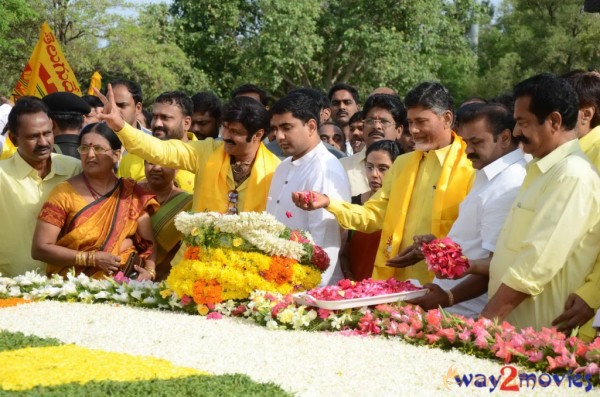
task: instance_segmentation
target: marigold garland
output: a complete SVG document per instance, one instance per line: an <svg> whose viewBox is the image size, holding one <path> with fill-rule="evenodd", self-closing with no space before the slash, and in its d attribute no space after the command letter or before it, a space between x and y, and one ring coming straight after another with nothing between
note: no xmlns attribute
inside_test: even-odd
<svg viewBox="0 0 600 397"><path fill-rule="evenodd" d="M215 280L210 280L206 281L202 279L195 281L193 287L193 297L194 301L198 304L213 304L213 305L222 301L222 289L220 284Z"/></svg>
<svg viewBox="0 0 600 397"><path fill-rule="evenodd" d="M247 252L229 249L214 248L200 250L197 260L185 259L173 267L166 281L169 288L179 297L188 296L192 297L197 304L217 303L231 299L245 299L256 289L286 294L313 288L319 284L321 277L318 269L308 266L303 266L293 259L278 257L271 257L258 252ZM213 282L212 287L219 285L221 289L220 295L213 292L201 291L202 288L209 288L209 282Z"/></svg>
<svg viewBox="0 0 600 397"><path fill-rule="evenodd" d="M7 298L5 299L0 299L0 308L12 307L21 304L31 303L33 301L21 298Z"/></svg>

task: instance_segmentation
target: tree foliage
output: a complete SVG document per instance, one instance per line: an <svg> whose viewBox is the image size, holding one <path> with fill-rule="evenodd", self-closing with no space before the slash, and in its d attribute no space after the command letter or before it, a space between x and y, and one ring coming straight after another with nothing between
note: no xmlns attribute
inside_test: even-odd
<svg viewBox="0 0 600 397"><path fill-rule="evenodd" d="M513 85L519 81L534 74L542 72L551 72L559 75L574 69L597 68L600 61L600 15L583 13L583 0L506 0L502 5L496 22L484 28L481 35L479 54L479 81L477 89L482 95L492 95L511 90Z"/></svg>
<svg viewBox="0 0 600 397"><path fill-rule="evenodd" d="M480 9L473 0L442 1L436 0L403 1L391 0L299 0L292 2L268 0L175 0L171 8L178 25L179 41L185 51L193 57L195 66L206 72L222 94L229 92L234 85L252 81L279 95L296 86L314 86L326 89L336 82L347 82L356 86L364 93L379 85L389 85L403 92L422 80L470 75L476 68L475 54L469 44L465 24L470 24L476 19Z"/></svg>
<svg viewBox="0 0 600 397"><path fill-rule="evenodd" d="M35 44L42 20L49 21L84 91L94 70L99 70L106 81L116 77L125 77L139 82L145 91L146 103L163 91L178 89L190 93L210 88L225 98L239 84L250 82L264 87L277 98L296 86L311 86L326 90L335 82L347 82L357 87L363 97L377 86L390 86L402 94L423 80L441 80L459 101L473 95L489 97L510 90L514 83L535 73L546 71L560 74L572 69L596 67L600 60L600 15L583 13L581 0L504 0L497 11L489 5L489 0L263 0L173 0L172 5L156 4L139 8L124 0L4 0L0 5L0 49L4 55L0 70L5 77L0 86L4 94L11 91ZM470 40L473 26L479 26L478 46Z"/></svg>
<svg viewBox="0 0 600 397"><path fill-rule="evenodd" d="M14 40L0 39L0 48L7 48L6 54L14 54L14 59L10 64L11 70L6 65L7 76L11 76L4 87L4 92L10 92L27 61L37 41L41 22L47 21L58 39L83 91L87 89L91 75L96 70L102 74L104 84L114 77L123 77L139 82L142 86L147 103L163 91L183 90L189 93L209 87L209 82L203 72L193 68L187 56L175 42L174 25L167 6L160 4L138 8L122 0L96 0L92 2L81 0L7 0L0 8L4 15L13 16L0 22L0 32L16 30L26 32Z"/></svg>

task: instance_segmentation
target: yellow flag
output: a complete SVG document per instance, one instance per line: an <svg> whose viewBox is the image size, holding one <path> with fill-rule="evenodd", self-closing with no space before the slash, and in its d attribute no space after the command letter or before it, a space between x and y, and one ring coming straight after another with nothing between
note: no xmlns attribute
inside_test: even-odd
<svg viewBox="0 0 600 397"><path fill-rule="evenodd" d="M30 95L41 98L50 93L61 91L66 92L71 92L81 96L81 90L74 74L63 53L59 43L48 24L44 22L41 29L40 37L36 46L12 93L11 98L14 102L22 96Z"/></svg>
<svg viewBox="0 0 600 397"><path fill-rule="evenodd" d="M87 94L90 95L95 95L93 88L95 88L100 91L101 89L102 76L99 72L95 71L92 76L90 80L90 83L89 88Z"/></svg>

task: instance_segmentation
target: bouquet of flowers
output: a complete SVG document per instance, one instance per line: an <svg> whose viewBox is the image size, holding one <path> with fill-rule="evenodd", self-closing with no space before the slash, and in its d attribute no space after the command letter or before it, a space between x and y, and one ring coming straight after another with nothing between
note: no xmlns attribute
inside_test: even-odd
<svg viewBox="0 0 600 397"><path fill-rule="evenodd" d="M210 305L231 299L245 299L256 289L287 294L312 288L319 284L322 272L329 267L329 258L322 248L314 244L311 235L304 231L291 230L276 220L272 215L265 213L246 212L235 215L206 212L202 213L180 213L175 220L175 227L184 234L184 241L187 245L183 260L173 267L167 280L167 286L180 297L194 300L199 305Z"/></svg>
<svg viewBox="0 0 600 397"><path fill-rule="evenodd" d="M443 278L453 279L462 277L469 267L469 263L467 257L463 255L460 245L455 242L451 239L447 237L446 238L431 240L433 241L421 244L421 250L425 258L429 270L434 272L438 277Z"/></svg>

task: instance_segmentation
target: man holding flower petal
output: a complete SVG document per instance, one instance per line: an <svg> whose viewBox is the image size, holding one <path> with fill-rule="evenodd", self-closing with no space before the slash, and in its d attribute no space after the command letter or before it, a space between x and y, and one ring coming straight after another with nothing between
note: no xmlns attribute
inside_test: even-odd
<svg viewBox="0 0 600 397"><path fill-rule="evenodd" d="M453 100L446 88L439 83L425 82L410 91L405 98L410 132L415 142L415 151L398 157L384 179L382 188L362 206L354 205L319 194L306 204L300 192L293 193L293 201L302 209L311 210L324 207L335 216L342 227L368 233L382 230L373 273L373 279L386 279L393 277L402 280L412 278L424 283L431 281L433 276L422 261L416 265L405 269L397 268L402 261L414 258L417 254L413 248L413 236L431 233L441 238L448 233L458 214L458 206L470 189L474 171L465 153L466 143L452 131L453 113Z"/></svg>
<svg viewBox="0 0 600 397"><path fill-rule="evenodd" d="M410 302L428 310L440 307L448 307L449 312L470 317L477 317L487 302L488 268L502 227L525 176L526 161L522 150L518 148L518 140L512 134L515 122L509 109L500 104L475 103L466 106L461 115L459 132L467 144L466 154L477 171L473 187L460 206L459 215L447 236L459 244L471 264L466 273L472 273L461 280L455 280L436 278L433 283L426 285L431 293ZM416 245L433 240L434 236L415 236Z"/></svg>

